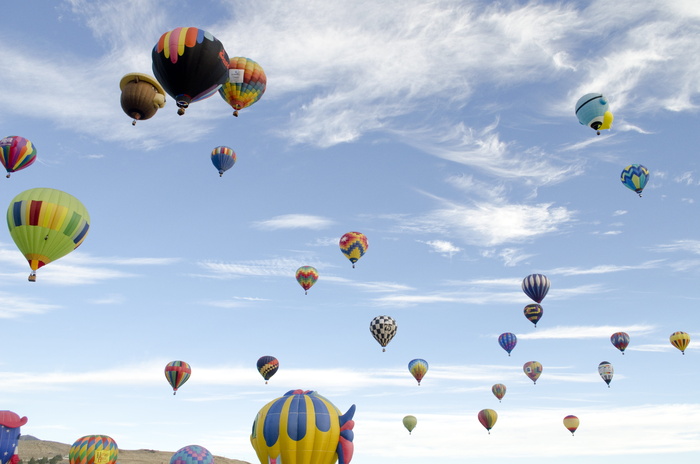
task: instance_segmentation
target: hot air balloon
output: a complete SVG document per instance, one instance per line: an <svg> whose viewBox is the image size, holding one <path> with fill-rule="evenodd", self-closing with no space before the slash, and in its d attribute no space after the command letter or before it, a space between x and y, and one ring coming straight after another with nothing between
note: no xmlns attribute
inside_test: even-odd
<svg viewBox="0 0 700 464"><path fill-rule="evenodd" d="M604 361L599 364L598 369L599 374L604 381L605 381L609 388L614 374L614 370L612 364L607 361Z"/></svg>
<svg viewBox="0 0 700 464"><path fill-rule="evenodd" d="M269 379L276 373L279 367L279 362L276 357L270 356L263 356L258 359L257 364L257 368L259 372L265 380L266 385Z"/></svg>
<svg viewBox="0 0 700 464"><path fill-rule="evenodd" d="M219 90L221 96L234 110L233 115L237 117L239 110L246 108L255 103L261 98L266 89L266 76L262 67L256 62L248 58L242 57L232 57L229 62L228 79Z"/></svg>
<svg viewBox="0 0 700 464"><path fill-rule="evenodd" d="M351 261L353 269L355 267L355 263L364 255L368 248L368 242L367 238L364 234L357 232L348 232L341 237L339 244L342 253Z"/></svg>
<svg viewBox="0 0 700 464"><path fill-rule="evenodd" d="M307 294L309 289L315 284L319 277L317 270L311 266L303 266L298 268L296 272L296 279L297 281L305 291L305 294Z"/></svg>
<svg viewBox="0 0 700 464"><path fill-rule="evenodd" d="M167 380L173 388L173 395L175 395L177 391L191 376L191 366L187 363L183 361L172 361L166 365L164 372Z"/></svg>
<svg viewBox="0 0 700 464"><path fill-rule="evenodd" d="M523 279L521 287L524 293L534 301L539 304L544 299L548 292L550 287L550 282L548 278L541 274L532 274Z"/></svg>
<svg viewBox="0 0 700 464"><path fill-rule="evenodd" d="M155 77L169 95L175 99L178 109L178 114L183 115L189 104L210 97L228 80L228 72L229 58L221 42L208 32L194 27L178 27L162 35L152 51L152 67Z"/></svg>
<svg viewBox="0 0 700 464"><path fill-rule="evenodd" d="M214 464L214 456L205 448L198 445L190 445L179 449L178 451L174 453L170 460L170 464Z"/></svg>
<svg viewBox="0 0 700 464"><path fill-rule="evenodd" d="M7 171L6 177L9 178L11 173L17 171L21 170L35 163L37 150L35 146L28 139L18 136L8 136L0 140L0 161Z"/></svg>
<svg viewBox="0 0 700 464"><path fill-rule="evenodd" d="M611 342L617 349L621 351L623 355L625 350L630 342L630 338L628 334L624 332L615 332L610 338Z"/></svg>
<svg viewBox="0 0 700 464"><path fill-rule="evenodd" d="M376 341L383 347L382 352L386 351L385 348L395 335L398 327L396 321L390 316L382 315L384 316L378 316L372 319L369 329Z"/></svg>
<svg viewBox="0 0 700 464"><path fill-rule="evenodd" d="M492 387L492 392L500 402L505 395L506 393L506 386L503 384L497 383L499 384L494 384Z"/></svg>
<svg viewBox="0 0 700 464"><path fill-rule="evenodd" d="M537 379L539 378L542 372L543 368L542 364L536 361L526 362L523 366L523 370L528 377L536 384Z"/></svg>
<svg viewBox="0 0 700 464"><path fill-rule="evenodd" d="M6 410L0 410L0 464L15 464L19 462L19 458L17 455L17 445L21 434L20 427L26 424L28 420L27 417L21 417L12 411Z"/></svg>
<svg viewBox="0 0 700 464"><path fill-rule="evenodd" d="M685 350L687 348L690 342L690 337L688 333L680 331L676 331L670 336L670 340L671 344L681 351L683 355Z"/></svg>
<svg viewBox="0 0 700 464"><path fill-rule="evenodd" d="M428 364L426 360L420 359L414 359L408 363L408 371L412 374L417 381L419 386L421 381L428 370Z"/></svg>
<svg viewBox="0 0 700 464"><path fill-rule="evenodd" d="M64 256L80 246L87 234L90 226L90 217L84 205L77 199L68 193L48 188L33 188L19 194L10 203L7 213L7 221L10 234L19 250L23 253L31 268L29 281L35 281L37 269Z"/></svg>
<svg viewBox="0 0 700 464"><path fill-rule="evenodd" d="M537 322L540 320L543 314L543 309L541 305L537 304L530 304L525 306L524 310L524 314L526 318L532 322L536 326Z"/></svg>
<svg viewBox="0 0 700 464"><path fill-rule="evenodd" d="M123 110L128 116L132 118L132 125L135 125L138 120L145 120L149 119L155 115L157 110L165 106L165 91L155 78L145 74L139 73L129 73L122 78L119 84L121 92L121 106Z"/></svg>
<svg viewBox="0 0 700 464"><path fill-rule="evenodd" d="M237 160L236 154L231 148L224 146L218 146L212 150L211 155L211 159L212 163L219 173L220 177L222 177L223 173L232 167L233 167Z"/></svg>
<svg viewBox="0 0 700 464"><path fill-rule="evenodd" d="M517 343L517 339L516 335L512 333L507 332L502 334L498 337L498 341L500 345L508 354L510 356L511 351L514 349Z"/></svg>
<svg viewBox="0 0 700 464"><path fill-rule="evenodd" d="M624 186L636 192L641 198L643 189L644 189L649 179L649 171L645 166L638 164L632 164L623 169L621 173L621 181Z"/></svg>
<svg viewBox="0 0 700 464"><path fill-rule="evenodd" d="M580 423L580 422L577 416L572 415L568 415L563 419L563 423L566 428L571 432L573 437L575 431L576 431Z"/></svg>
<svg viewBox="0 0 700 464"><path fill-rule="evenodd" d="M586 125L597 131L597 134L600 135L600 130L610 129L614 118L612 113L609 109L609 105L607 100L601 93L590 93L581 97L577 102L575 106L575 113L579 121L582 125Z"/></svg>
<svg viewBox="0 0 700 464"><path fill-rule="evenodd" d="M478 419L480 423L484 426L490 435L490 431L496 423L498 416L495 410L489 409L482 409L478 414Z"/></svg>
<svg viewBox="0 0 700 464"><path fill-rule="evenodd" d="M341 415L340 411L328 400L314 391L291 390L283 396L268 403L257 414L252 429L251 442L261 464L279 463L290 464L316 463L321 464L332 464L337 460L339 464L349 464L353 455L354 421L355 405L351 406L345 414Z"/></svg>
<svg viewBox="0 0 700 464"><path fill-rule="evenodd" d="M409 431L409 435L411 434L412 430L416 427L417 423L417 419L416 417L411 415L408 415L403 418L403 424L405 428Z"/></svg>
<svg viewBox="0 0 700 464"><path fill-rule="evenodd" d="M118 457L118 448L116 443L111 437L104 435L88 435L80 438L74 442L69 451L69 464L115 464Z"/></svg>

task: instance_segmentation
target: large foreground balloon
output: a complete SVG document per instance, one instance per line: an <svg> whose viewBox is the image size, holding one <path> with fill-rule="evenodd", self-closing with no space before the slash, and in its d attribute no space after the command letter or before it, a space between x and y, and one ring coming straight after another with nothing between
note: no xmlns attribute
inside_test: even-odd
<svg viewBox="0 0 700 464"><path fill-rule="evenodd" d="M64 256L80 246L87 234L90 226L90 217L85 207L78 199L63 191L47 188L33 188L20 193L10 203L7 213L7 221L10 234L16 245L26 258L31 268L30 281L36 281L36 270L47 264Z"/></svg>
<svg viewBox="0 0 700 464"><path fill-rule="evenodd" d="M354 269L356 263L364 254L368 248L368 242L367 238L364 234L357 232L348 232L342 236L339 242L340 249L343 253L351 262Z"/></svg>
<svg viewBox="0 0 700 464"><path fill-rule="evenodd" d="M515 334L508 332L501 334L498 338L499 345L507 352L510 357L511 352L515 347L517 343L517 338Z"/></svg>
<svg viewBox="0 0 700 464"><path fill-rule="evenodd" d="M526 375L536 384L537 379L539 378L542 372L543 368L542 364L536 361L526 362L523 366L523 370Z"/></svg>
<svg viewBox="0 0 700 464"><path fill-rule="evenodd" d="M192 370L190 365L186 362L177 360L179 361L173 361L167 364L164 370L165 376L167 380L173 388L173 395L175 395L178 389L190 378Z"/></svg>
<svg viewBox="0 0 700 464"><path fill-rule="evenodd" d="M612 364L607 361L604 361L599 364L598 369L599 374L610 388L610 383L613 379L614 371Z"/></svg>
<svg viewBox="0 0 700 464"><path fill-rule="evenodd" d="M222 177L223 173L232 167L233 167L237 160L237 156L233 149L225 146L218 146L212 150L211 155L211 159L212 163L219 173L220 177Z"/></svg>
<svg viewBox="0 0 700 464"><path fill-rule="evenodd" d="M317 270L311 266L303 266L298 268L295 275L297 281L300 285L305 291L305 294L307 294L309 289L315 284L319 277Z"/></svg>
<svg viewBox="0 0 700 464"><path fill-rule="evenodd" d="M417 424L417 419L416 417L411 415L408 415L403 418L403 425L409 432L410 435L412 431L416 426Z"/></svg>
<svg viewBox="0 0 700 464"><path fill-rule="evenodd" d="M178 27L162 35L152 50L152 67L155 77L169 95L174 98L178 107L178 114L182 115L190 103L202 100L213 95L228 78L229 58L221 42L208 32L194 27Z"/></svg>
<svg viewBox="0 0 700 464"><path fill-rule="evenodd" d="M234 110L233 115L238 117L238 111L251 105L258 101L262 96L266 89L266 76L262 67L256 62L248 58L242 57L232 57L229 62L228 79L219 90L220 95Z"/></svg>
<svg viewBox="0 0 700 464"><path fill-rule="evenodd" d="M8 410L0 410L0 464L16 464L20 461L17 452L17 444L21 434L19 428L27 423L27 417L21 417L17 414Z"/></svg>
<svg viewBox="0 0 700 464"><path fill-rule="evenodd" d="M523 292L534 301L537 303L541 303L549 291L550 285L550 281L545 275L539 274L532 274L524 278L521 285Z"/></svg>
<svg viewBox="0 0 700 464"><path fill-rule="evenodd" d="M80 438L74 442L69 451L69 464L115 464L118 457L118 448L116 443L111 437L104 435L88 435Z"/></svg>
<svg viewBox="0 0 700 464"><path fill-rule="evenodd" d="M505 395L507 390L505 385L503 384L497 383L499 384L494 384L492 387L492 392L500 402Z"/></svg>
<svg viewBox="0 0 700 464"><path fill-rule="evenodd" d="M687 348L690 342L690 337L688 333L679 331L673 333L670 337L670 343L678 349L684 354L685 349Z"/></svg>
<svg viewBox="0 0 700 464"><path fill-rule="evenodd" d="M530 321L536 326L538 322L541 318L543 314L543 309L541 305L537 304L529 304L524 307L524 314L526 318Z"/></svg>
<svg viewBox="0 0 700 464"><path fill-rule="evenodd" d="M563 423L566 428L572 433L572 437L579 426L580 422L577 416L573 415L568 415L563 419Z"/></svg>
<svg viewBox="0 0 700 464"><path fill-rule="evenodd" d="M589 93L581 97L577 102L575 106L575 113L580 123L584 125L588 126L597 131L597 134L600 135L600 130L610 129L614 118L612 113L609 109L609 105L607 100L601 93Z"/></svg>
<svg viewBox="0 0 700 464"><path fill-rule="evenodd" d="M205 448L198 445L189 445L180 449L174 453L170 460L170 464L214 464L214 456Z"/></svg>
<svg viewBox="0 0 700 464"><path fill-rule="evenodd" d="M649 179L649 171L645 166L638 164L632 164L623 169L621 173L621 181L625 187L636 192L641 198L643 189L644 189Z"/></svg>
<svg viewBox="0 0 700 464"><path fill-rule="evenodd" d="M256 365L258 370L261 375L264 379L267 385L269 379L278 371L279 367L279 363L278 359L272 356L263 356L258 359Z"/></svg>
<svg viewBox="0 0 700 464"><path fill-rule="evenodd" d="M21 170L35 163L37 151L35 146L28 139L18 136L8 136L0 140L0 161L7 171L6 177L9 178L11 173L17 171Z"/></svg>
<svg viewBox="0 0 700 464"><path fill-rule="evenodd" d="M421 381L428 370L428 363L423 359L414 359L408 363L408 369L409 371L417 381L419 386Z"/></svg>
<svg viewBox="0 0 700 464"><path fill-rule="evenodd" d="M258 413L252 426L251 442L261 464L333 464L337 460L339 464L349 464L353 455L354 421L355 405L351 406L345 414L341 415L340 411L328 400L314 391L291 390L283 396L268 403Z"/></svg>
<svg viewBox="0 0 700 464"><path fill-rule="evenodd" d="M625 350L629 344L630 338L628 334L624 332L615 332L610 338L611 342L617 349L621 351L623 355Z"/></svg>
<svg viewBox="0 0 700 464"><path fill-rule="evenodd" d="M385 348L394 337L397 331L397 322L390 316L383 315L374 317L372 320L369 328L372 335L377 342L383 347L382 352L386 351Z"/></svg>
<svg viewBox="0 0 700 464"><path fill-rule="evenodd" d="M489 409L482 409L478 414L478 419L480 423L484 426L490 435L490 431L496 423L498 416L495 410Z"/></svg>
<svg viewBox="0 0 700 464"><path fill-rule="evenodd" d="M121 98L120 99L122 109L128 116L132 118L132 125L135 125L138 120L145 120L149 119L155 115L158 109L164 107L166 102L165 97L165 91L155 78L145 74L137 73L128 73L120 81Z"/></svg>

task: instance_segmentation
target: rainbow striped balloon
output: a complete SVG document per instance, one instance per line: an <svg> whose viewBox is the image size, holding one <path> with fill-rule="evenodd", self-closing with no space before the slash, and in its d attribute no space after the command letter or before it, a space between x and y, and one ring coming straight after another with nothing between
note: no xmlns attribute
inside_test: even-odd
<svg viewBox="0 0 700 464"><path fill-rule="evenodd" d="M115 464L118 457L118 448L116 443L111 437L104 435L88 435L80 438L72 445L69 451L69 460L70 464Z"/></svg>
<svg viewBox="0 0 700 464"><path fill-rule="evenodd" d="M368 248L368 241L366 236L359 232L348 232L342 236L339 242L340 249L343 253L351 262L354 269L356 263L364 254Z"/></svg>
<svg viewBox="0 0 700 464"><path fill-rule="evenodd" d="M11 173L26 168L35 162L37 150L30 140L17 136L9 136L0 140L0 161L8 173L5 177L9 178Z"/></svg>
<svg viewBox="0 0 700 464"><path fill-rule="evenodd" d="M190 378L191 372L191 366L187 363L183 361L172 361L165 366L165 376L173 389L173 395L175 395L179 387L180 387Z"/></svg>
<svg viewBox="0 0 700 464"><path fill-rule="evenodd" d="M296 272L296 280L302 287L305 291L305 294L307 294L309 289L315 284L319 277L317 270L311 266L303 266L298 268Z"/></svg>

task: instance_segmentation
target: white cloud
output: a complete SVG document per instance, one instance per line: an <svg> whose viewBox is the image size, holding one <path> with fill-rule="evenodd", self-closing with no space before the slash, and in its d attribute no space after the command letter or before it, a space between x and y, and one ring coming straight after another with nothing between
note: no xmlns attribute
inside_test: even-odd
<svg viewBox="0 0 700 464"><path fill-rule="evenodd" d="M559 326L527 333L517 334L518 339L528 339L532 340L541 339L583 339L598 338L609 339L612 334L618 332L626 332L632 337L649 334L656 330L656 326L636 324L638 325L618 326Z"/></svg>
<svg viewBox="0 0 700 464"><path fill-rule="evenodd" d="M258 221L253 224L256 228L267 230L290 229L297 229L302 228L318 230L326 228L332 225L334 221L319 216L299 214L287 214L274 217L268 220Z"/></svg>

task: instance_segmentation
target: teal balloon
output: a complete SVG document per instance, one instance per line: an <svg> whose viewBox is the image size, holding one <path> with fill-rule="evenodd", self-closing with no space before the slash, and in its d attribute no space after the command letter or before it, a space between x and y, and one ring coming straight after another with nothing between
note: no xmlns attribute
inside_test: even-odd
<svg viewBox="0 0 700 464"><path fill-rule="evenodd" d="M621 173L621 181L625 187L636 192L641 198L643 189L644 189L649 179L649 172L647 168L640 164L632 164L623 169Z"/></svg>

